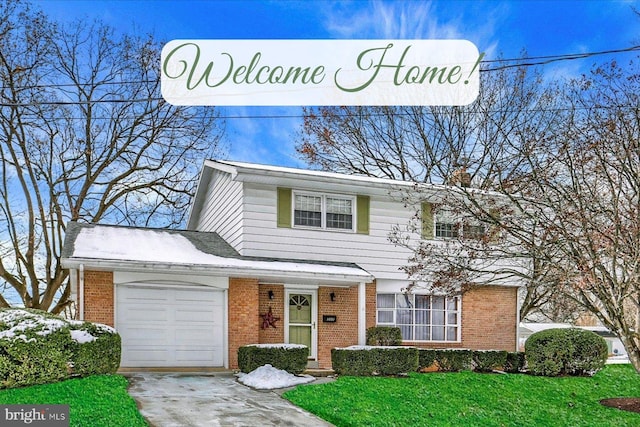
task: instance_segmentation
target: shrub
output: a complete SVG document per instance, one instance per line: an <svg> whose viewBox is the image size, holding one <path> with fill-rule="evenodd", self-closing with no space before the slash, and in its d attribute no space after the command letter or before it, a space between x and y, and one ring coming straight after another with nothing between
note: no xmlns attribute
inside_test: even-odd
<svg viewBox="0 0 640 427"><path fill-rule="evenodd" d="M504 367L504 371L508 373L519 373L524 371L526 367L525 352L508 352L507 355Z"/></svg>
<svg viewBox="0 0 640 427"><path fill-rule="evenodd" d="M366 338L367 345L374 346L399 346L402 342L402 336L400 328L396 327L387 327L378 326L367 329Z"/></svg>
<svg viewBox="0 0 640 427"><path fill-rule="evenodd" d="M418 369L424 369L428 368L433 365L436 360L437 350L431 349L427 349L419 348L419 363Z"/></svg>
<svg viewBox="0 0 640 427"><path fill-rule="evenodd" d="M436 350L435 358L437 362L440 371L451 372L457 372L472 369L472 351L464 349L444 349L440 350Z"/></svg>
<svg viewBox="0 0 640 427"><path fill-rule="evenodd" d="M43 311L28 309L10 309L0 309L0 388L6 388L48 383L59 381L74 375L88 375L105 372L104 368L96 370L97 365L109 364L109 372L115 372L119 364L120 339L114 330L103 325L95 325L88 322L72 322ZM95 340L104 351L94 352L95 346L86 347L87 343L77 342L80 336L84 337L83 341ZM74 370L77 360L86 361L79 364L83 367L79 373ZM103 330L104 337L93 337L94 330ZM75 332L70 331L73 326Z"/></svg>
<svg viewBox="0 0 640 427"><path fill-rule="evenodd" d="M527 365L530 372L535 375L551 376L566 375L591 375L604 367L608 352L605 340L593 332L577 328L569 328L567 329L550 329L535 333L528 338L525 344L525 350Z"/></svg>
<svg viewBox="0 0 640 427"><path fill-rule="evenodd" d="M115 373L119 367L121 355L121 339L114 329L106 325L96 324L89 322L71 322L70 331L72 342L71 346L72 352L71 362L73 374L79 376L85 376L97 374L106 374Z"/></svg>
<svg viewBox="0 0 640 427"><path fill-rule="evenodd" d="M413 347L358 346L352 346L352 347L332 349L332 366L334 371L338 374L356 376L385 375L398 375L405 374L416 371L418 367L418 349Z"/></svg>
<svg viewBox="0 0 640 427"><path fill-rule="evenodd" d="M309 352L307 347L303 345L285 344L256 344L239 347L238 351L238 363L240 370L244 373L248 373L264 365L269 364L275 368L283 370L293 374L300 374L306 369L308 356Z"/></svg>
<svg viewBox="0 0 640 427"><path fill-rule="evenodd" d="M504 369L507 359L508 352L503 350L476 350L472 352L472 357L474 370L481 372L490 372L497 369L500 370Z"/></svg>

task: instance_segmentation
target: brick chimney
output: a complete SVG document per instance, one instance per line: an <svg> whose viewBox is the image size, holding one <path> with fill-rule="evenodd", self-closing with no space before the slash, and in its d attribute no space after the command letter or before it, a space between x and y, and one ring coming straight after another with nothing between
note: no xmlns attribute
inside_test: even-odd
<svg viewBox="0 0 640 427"><path fill-rule="evenodd" d="M446 184L453 185L458 185L462 187L471 187L471 174L467 171L466 167L462 166L454 171Z"/></svg>

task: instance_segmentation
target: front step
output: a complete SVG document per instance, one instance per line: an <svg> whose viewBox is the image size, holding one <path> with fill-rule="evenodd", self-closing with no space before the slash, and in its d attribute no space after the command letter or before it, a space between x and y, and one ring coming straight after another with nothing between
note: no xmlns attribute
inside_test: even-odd
<svg viewBox="0 0 640 427"><path fill-rule="evenodd" d="M335 375L335 372L331 369L310 368L308 367L303 373L303 374L310 375L316 377L327 377Z"/></svg>

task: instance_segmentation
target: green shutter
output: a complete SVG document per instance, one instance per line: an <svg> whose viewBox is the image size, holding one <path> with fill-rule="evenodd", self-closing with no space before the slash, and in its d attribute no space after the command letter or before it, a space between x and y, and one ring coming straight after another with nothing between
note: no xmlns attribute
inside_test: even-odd
<svg viewBox="0 0 640 427"><path fill-rule="evenodd" d="M357 222L356 229L357 233L362 234L369 234L370 212L370 196L363 196L357 195Z"/></svg>
<svg viewBox="0 0 640 427"><path fill-rule="evenodd" d="M291 211L292 213L292 190L289 188L282 188L278 187L277 190L277 226L285 228L291 228L292 224Z"/></svg>
<svg viewBox="0 0 640 427"><path fill-rule="evenodd" d="M501 237L500 228L498 225L491 225L488 230L489 236L489 242L496 243L500 241L500 235ZM501 214L500 210L496 208L489 209L490 216L500 222L501 218Z"/></svg>
<svg viewBox="0 0 640 427"><path fill-rule="evenodd" d="M432 205L424 201L421 205L421 211L422 231L421 235L423 239L434 239L434 225L432 209Z"/></svg>

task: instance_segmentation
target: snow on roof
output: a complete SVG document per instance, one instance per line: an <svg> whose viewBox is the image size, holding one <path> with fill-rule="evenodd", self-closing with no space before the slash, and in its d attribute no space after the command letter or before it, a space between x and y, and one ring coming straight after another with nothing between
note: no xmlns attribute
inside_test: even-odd
<svg viewBox="0 0 640 427"><path fill-rule="evenodd" d="M68 230L68 238L65 244L67 261L72 259L119 261L134 263L158 264L192 266L204 266L210 268L247 271L278 272L333 276L346 276L360 278L365 282L373 279L369 273L354 265L319 263L239 256L233 249L221 247L221 243L207 244L203 240L220 239L215 233L181 232L173 230L151 229L87 224L70 224Z"/></svg>
<svg viewBox="0 0 640 427"><path fill-rule="evenodd" d="M416 183L409 181L404 181L386 178L380 178L367 176L341 173L285 167L243 162L223 160L210 160L211 164L218 164L231 166L237 169L244 169L256 173L270 174L274 173L281 174L289 174L304 175L310 177L329 178L351 181L358 181L364 183L376 183L388 186L394 185L407 186L412 186Z"/></svg>

